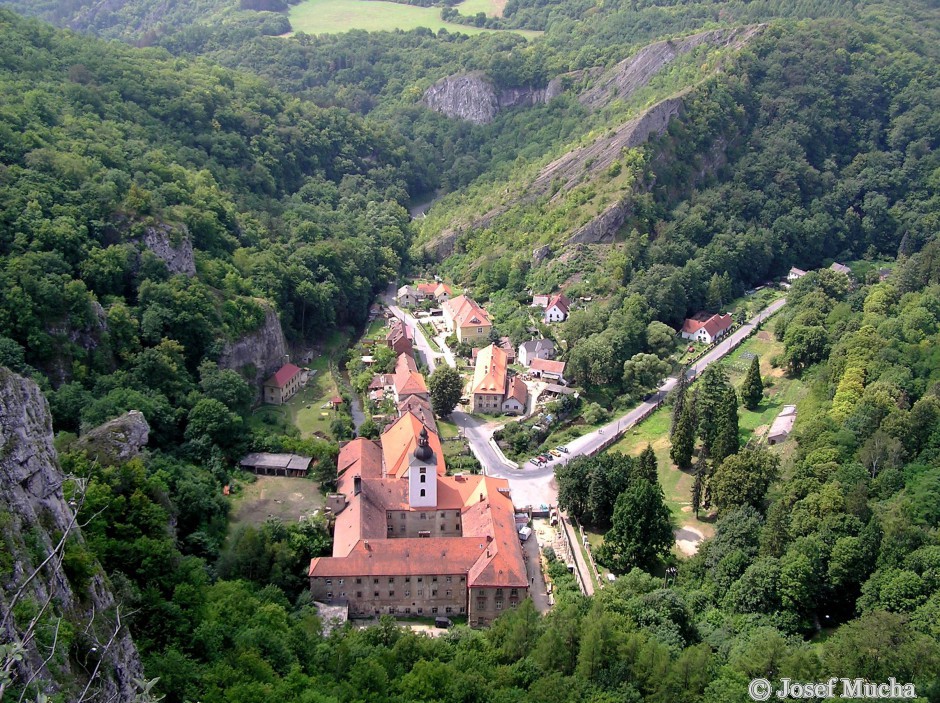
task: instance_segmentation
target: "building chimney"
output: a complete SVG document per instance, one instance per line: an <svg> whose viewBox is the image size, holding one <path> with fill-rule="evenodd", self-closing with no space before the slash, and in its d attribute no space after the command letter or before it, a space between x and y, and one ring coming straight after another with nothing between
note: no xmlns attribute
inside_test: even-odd
<svg viewBox="0 0 940 703"><path fill-rule="evenodd" d="M364 540L363 545L366 551L371 551L371 548L368 540Z"/></svg>
<svg viewBox="0 0 940 703"><path fill-rule="evenodd" d="M358 476L354 476L354 495L356 496L361 493L361 485L362 487L361 476L356 475Z"/></svg>

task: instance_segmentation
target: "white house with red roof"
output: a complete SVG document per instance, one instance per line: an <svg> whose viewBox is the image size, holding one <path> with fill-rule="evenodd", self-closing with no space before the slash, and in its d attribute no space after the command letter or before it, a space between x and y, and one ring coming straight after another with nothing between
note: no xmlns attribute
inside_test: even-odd
<svg viewBox="0 0 940 703"><path fill-rule="evenodd" d="M712 344L726 335L731 329L733 325L733 319L730 313L723 314L715 314L710 316L700 315L693 318L686 319L680 331L680 337L708 344Z"/></svg>
<svg viewBox="0 0 940 703"><path fill-rule="evenodd" d="M567 319L570 311L570 302L564 294L556 294L550 299L543 314L543 318L546 323L561 322Z"/></svg>
<svg viewBox="0 0 940 703"><path fill-rule="evenodd" d="M276 405L280 405L288 401L303 385L304 371L292 363L286 363L276 373L263 383L263 402Z"/></svg>

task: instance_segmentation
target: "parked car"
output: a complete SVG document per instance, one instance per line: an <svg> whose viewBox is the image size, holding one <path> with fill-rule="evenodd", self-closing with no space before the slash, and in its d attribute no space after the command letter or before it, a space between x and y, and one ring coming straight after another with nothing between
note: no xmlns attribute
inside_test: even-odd
<svg viewBox="0 0 940 703"><path fill-rule="evenodd" d="M560 452L556 449L552 449L551 451L550 449L550 454L555 457L559 457L561 456L561 452Z"/></svg>
<svg viewBox="0 0 940 703"><path fill-rule="evenodd" d="M563 446L559 446L558 448L557 446L558 451L559 451L566 454L570 452L569 451L567 447Z"/></svg>
<svg viewBox="0 0 940 703"><path fill-rule="evenodd" d="M532 528L525 526L520 529L518 533L521 541L525 542L531 536L532 532Z"/></svg>
<svg viewBox="0 0 940 703"><path fill-rule="evenodd" d="M442 628L449 628L453 625L452 621L448 618L444 617L435 617L435 627Z"/></svg>

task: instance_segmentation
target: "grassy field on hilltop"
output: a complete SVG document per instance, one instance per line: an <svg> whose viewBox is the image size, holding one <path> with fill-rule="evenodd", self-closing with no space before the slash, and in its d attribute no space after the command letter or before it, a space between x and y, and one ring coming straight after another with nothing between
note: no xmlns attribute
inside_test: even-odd
<svg viewBox="0 0 940 703"><path fill-rule="evenodd" d="M439 7L424 7L374 0L307 0L290 8L289 18L294 31L312 34L331 34L357 29L372 31L410 30L420 27L426 27L436 32L441 29L472 35L488 31L511 31L507 30L488 30L441 20ZM475 14L482 11L489 15L494 14L499 4L498 0L470 0L456 7L464 14ZM528 36L537 36L541 32L510 30Z"/></svg>

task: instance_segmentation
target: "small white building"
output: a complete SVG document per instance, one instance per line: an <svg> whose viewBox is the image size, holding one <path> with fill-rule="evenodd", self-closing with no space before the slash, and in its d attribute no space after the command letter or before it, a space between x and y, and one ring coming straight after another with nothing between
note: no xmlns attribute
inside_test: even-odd
<svg viewBox="0 0 940 703"><path fill-rule="evenodd" d="M564 383L564 378L565 362L539 359L533 359L530 368L533 374L543 379L554 380Z"/></svg>
<svg viewBox="0 0 940 703"><path fill-rule="evenodd" d="M546 306L543 318L546 323L561 322L567 319L570 309L570 301L563 294L559 294L552 297Z"/></svg>
<svg viewBox="0 0 940 703"><path fill-rule="evenodd" d="M796 280L804 276L808 273L803 270L796 267L792 267L787 275L786 280L791 283Z"/></svg>
<svg viewBox="0 0 940 703"><path fill-rule="evenodd" d="M796 405L785 405L772 424L767 436L767 441L768 445L774 445L785 440L793 429L797 414Z"/></svg>
<svg viewBox="0 0 940 703"><path fill-rule="evenodd" d="M506 395L502 405L503 412L520 415L526 412L528 396L528 390L525 384L519 376L514 376L510 378Z"/></svg>
<svg viewBox="0 0 940 703"><path fill-rule="evenodd" d="M410 285L404 285L398 289L397 296L396 298L399 305L405 307L413 307L418 304L419 296L418 290Z"/></svg>

